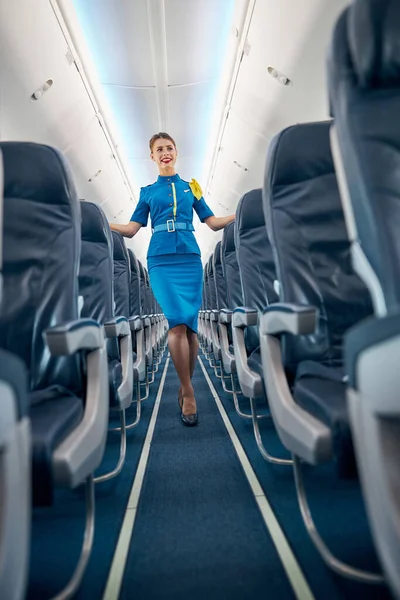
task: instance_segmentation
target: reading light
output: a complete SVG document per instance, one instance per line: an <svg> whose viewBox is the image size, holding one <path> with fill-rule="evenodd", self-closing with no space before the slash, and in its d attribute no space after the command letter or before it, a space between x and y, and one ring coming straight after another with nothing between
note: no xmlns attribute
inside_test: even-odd
<svg viewBox="0 0 400 600"><path fill-rule="evenodd" d="M280 83L285 86L291 86L292 84L291 80L285 75L274 68L270 66L271 67L267 67L267 70L270 75Z"/></svg>

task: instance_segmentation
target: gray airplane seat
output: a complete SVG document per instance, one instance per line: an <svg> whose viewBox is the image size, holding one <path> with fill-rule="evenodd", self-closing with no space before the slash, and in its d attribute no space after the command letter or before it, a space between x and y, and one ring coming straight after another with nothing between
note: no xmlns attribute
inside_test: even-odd
<svg viewBox="0 0 400 600"><path fill-rule="evenodd" d="M262 369L258 325L258 316L260 311L264 309L266 305L276 302L278 298L274 286L276 278L272 249L266 232L261 189L255 189L243 195L238 205L236 216L235 240L237 261L240 275L243 303L243 307L235 307L233 318L233 338L237 369L240 385L244 395L249 398L264 397L263 373Z"/></svg>
<svg viewBox="0 0 400 600"><path fill-rule="evenodd" d="M221 343L221 355L224 371L229 374L236 373L236 368L232 338L232 330L231 326L233 310L237 307L243 306L242 290L239 269L236 256L235 233L236 224L233 222L224 228L221 244L221 265L223 277L225 282L226 296L226 308L222 308L219 312L219 327Z"/></svg>
<svg viewBox="0 0 400 600"><path fill-rule="evenodd" d="M26 365L30 382L30 409L32 433L32 482L34 503L40 505L52 504L54 486L73 488L86 481L87 534L94 526L93 473L102 461L106 442L109 404L107 374L107 359L103 328L95 320L78 318L78 275L81 243L80 206L72 180L61 155L52 148L34 143L2 142L0 146L4 163L4 229L3 294L0 310L0 346L21 358ZM90 543L83 553L70 585L73 590L79 585L90 553Z"/></svg>
<svg viewBox="0 0 400 600"><path fill-rule="evenodd" d="M119 412L121 424L121 435L120 454L116 467L111 471L95 478L95 483L107 481L117 476L121 471L125 461L126 451L126 427L125 410L130 407L133 398L134 378L131 333L131 325L126 315L115 314L114 307L113 264L113 256L114 252L112 235L105 214L97 204L81 201L82 230L81 237L81 250L79 280L79 290L84 299L81 316L95 319L103 325L107 340L109 396L110 408Z"/></svg>
<svg viewBox="0 0 400 600"><path fill-rule="evenodd" d="M265 174L263 197L268 233L273 246L280 288L280 302L264 309L260 326L263 365L269 403L276 427L282 442L293 455L297 491L303 514L310 514L302 480L301 460L314 465L334 460L339 477L355 477L356 472L346 399L346 373L343 360L343 336L354 324L371 315L372 305L367 288L352 268L349 242L334 169L329 140L330 121L291 126L275 136L270 146ZM342 564L332 556L319 537L308 516L305 522L311 537L328 565L341 575L365 582L379 582L381 577ZM290 390L287 374L295 378Z"/></svg>
<svg viewBox="0 0 400 600"><path fill-rule="evenodd" d="M28 573L30 541L31 499L31 429L29 415L28 379L25 365L21 359L5 351L0 349L0 524L0 598L7 598L11 600L22 600L25 596ZM3 166L0 152L0 300L1 302L2 278L3 230Z"/></svg>
<svg viewBox="0 0 400 600"><path fill-rule="evenodd" d="M131 280L130 283L130 315L132 316L141 314L141 300L140 273L138 260L137 260L135 255L131 249L128 249L128 253L130 265Z"/></svg>
<svg viewBox="0 0 400 600"><path fill-rule="evenodd" d="M216 246L213 255L213 263L214 281L216 297L216 302L217 310L219 311L227 307L226 290L226 284L222 269L221 250L221 242L219 241Z"/></svg>
<svg viewBox="0 0 400 600"><path fill-rule="evenodd" d="M400 183L400 125L398 117L400 108L400 3L395 0L355 0L338 20L334 31L328 64L331 103L335 121L331 131L331 142L351 246L354 267L369 289L373 300L375 317L354 327L346 337L346 365L349 376L348 404L359 472L374 539L387 580L395 597L400 598L400 403L399 395L400 317L400 238L399 231Z"/></svg>

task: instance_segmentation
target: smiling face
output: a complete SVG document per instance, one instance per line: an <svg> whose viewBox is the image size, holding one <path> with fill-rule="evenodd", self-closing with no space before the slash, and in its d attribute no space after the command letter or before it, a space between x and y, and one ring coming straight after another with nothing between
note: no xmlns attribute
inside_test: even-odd
<svg viewBox="0 0 400 600"><path fill-rule="evenodd" d="M169 139L162 138L158 138L152 143L151 159L157 164L160 175L170 175L175 174L175 169L174 169L177 157L177 151L173 142Z"/></svg>

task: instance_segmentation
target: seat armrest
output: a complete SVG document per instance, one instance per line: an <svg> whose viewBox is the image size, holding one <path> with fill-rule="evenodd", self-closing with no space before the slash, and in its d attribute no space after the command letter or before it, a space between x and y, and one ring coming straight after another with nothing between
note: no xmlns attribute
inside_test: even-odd
<svg viewBox="0 0 400 600"><path fill-rule="evenodd" d="M206 310L205 313L205 320L211 321L210 320L210 316L211 312L210 310Z"/></svg>
<svg viewBox="0 0 400 600"><path fill-rule="evenodd" d="M232 322L232 318L233 312L232 310L225 309L221 309L219 313L219 323L225 324L229 324Z"/></svg>
<svg viewBox="0 0 400 600"><path fill-rule="evenodd" d="M79 319L62 325L47 329L43 334L51 354L55 356L64 355L71 355L80 350L95 350L104 347L104 329L98 322L92 319Z"/></svg>
<svg viewBox="0 0 400 600"><path fill-rule="evenodd" d="M301 305L286 303L275 303L265 308L260 320L260 334L266 334L277 335L286 333L290 333L294 335L309 335L315 332L318 316L318 310L314 307L306 305Z"/></svg>
<svg viewBox="0 0 400 600"><path fill-rule="evenodd" d="M132 316L134 317L129 318L129 324L131 331L138 331L143 329L143 322L140 316L138 315Z"/></svg>
<svg viewBox="0 0 400 600"><path fill-rule="evenodd" d="M284 446L292 453L311 464L324 463L332 458L332 438L330 429L324 424L298 405L293 396L289 387L283 363L281 347L281 340L275 335L289 330L293 332L309 332L313 329L311 319L306 323L307 327L301 323L296 323L294 318L289 323L290 327L283 327L282 323L276 321L276 326L273 322L263 326L263 319L267 316L265 311L261 318L260 341L262 364L269 406L278 435ZM266 329L274 334L265 333Z"/></svg>
<svg viewBox="0 0 400 600"><path fill-rule="evenodd" d="M236 307L233 312L232 323L234 327L244 328L250 326L254 326L258 324L258 310L246 307Z"/></svg>
<svg viewBox="0 0 400 600"><path fill-rule="evenodd" d="M222 362L225 373L229 375L236 373L235 356L230 352L230 348L228 334L228 324L224 322L219 322L218 326L219 330L220 349Z"/></svg>
<svg viewBox="0 0 400 600"><path fill-rule="evenodd" d="M107 321L103 324L105 332L107 338L117 338L130 335L130 329L128 321L125 317L121 316L112 319Z"/></svg>
<svg viewBox="0 0 400 600"><path fill-rule="evenodd" d="M210 311L210 320L213 322L218 322L218 310L214 310Z"/></svg>
<svg viewBox="0 0 400 600"><path fill-rule="evenodd" d="M249 367L244 335L245 327L257 325L258 319L258 311L254 309L245 307L238 307L233 311L232 324L232 333L236 370L242 392L245 397L250 398L255 398L264 396L264 388L263 381L260 375L254 371Z"/></svg>
<svg viewBox="0 0 400 600"><path fill-rule="evenodd" d="M141 317L143 324L144 327L150 327L151 323L150 318L148 315L144 315L146 316Z"/></svg>

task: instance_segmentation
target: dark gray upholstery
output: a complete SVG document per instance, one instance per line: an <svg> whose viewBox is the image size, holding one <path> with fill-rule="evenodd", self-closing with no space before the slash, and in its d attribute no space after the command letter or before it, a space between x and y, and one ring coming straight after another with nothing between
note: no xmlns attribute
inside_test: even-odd
<svg viewBox="0 0 400 600"><path fill-rule="evenodd" d="M99 206L93 203L81 201L82 225L82 235L79 280L79 293L85 298L81 316L94 319L101 323L115 318L114 307L113 274L114 269L113 260L113 238L105 214ZM110 406L115 406L118 402L118 389L122 382L122 366L120 361L118 339L107 339Z"/></svg>
<svg viewBox="0 0 400 600"><path fill-rule="evenodd" d="M143 316L147 314L149 314L147 302L147 290L146 283L145 272L143 264L139 261L140 282L141 296L141 316Z"/></svg>
<svg viewBox="0 0 400 600"><path fill-rule="evenodd" d="M208 297L208 308L212 310L217 309L217 301L215 284L213 264L213 255L211 255L208 261L207 266L208 275L207 279L208 283L207 291Z"/></svg>
<svg viewBox="0 0 400 600"><path fill-rule="evenodd" d="M52 148L37 144L4 142L0 144L4 163L4 233L3 296L0 308L0 347L20 356L27 368L35 403L31 407L33 450L33 498L35 503L46 504L52 501L52 480L51 453L82 418L83 404L79 396L83 395L83 383L79 355L51 357L42 335L46 328L78 319L78 273L81 242L80 205L66 165L61 155Z"/></svg>
<svg viewBox="0 0 400 600"><path fill-rule="evenodd" d="M345 401L345 385L341 381L343 358L343 334L355 323L369 315L372 310L369 292L351 267L349 243L330 149L329 135L330 121L297 125L286 129L274 138L269 150L263 196L268 232L273 245L281 291L281 301L314 306L320 310L316 334L308 336L285 336L283 347L283 358L290 375L299 369L293 396L303 408L331 426L339 467L342 473L354 463L349 453L350 441L349 421Z"/></svg>
<svg viewBox="0 0 400 600"><path fill-rule="evenodd" d="M130 290L130 316L141 315L141 296L140 275L139 264L132 250L128 248L128 252L130 263L130 271L131 275Z"/></svg>
<svg viewBox="0 0 400 600"><path fill-rule="evenodd" d="M261 310L266 306L278 300L274 287L275 273L275 267L271 245L266 231L261 189L254 189L243 196L237 206L235 235L236 251L242 290L243 305L250 308ZM259 347L259 340L258 327L251 327L246 330L246 347L249 353Z"/></svg>
<svg viewBox="0 0 400 600"><path fill-rule="evenodd" d="M236 226L234 222L225 227L221 244L221 257L222 269L226 282L226 296L228 308L232 310L237 307L243 305L243 301L241 283L239 269L236 256L235 233Z"/></svg>
<svg viewBox="0 0 400 600"><path fill-rule="evenodd" d="M225 279L223 274L221 258L221 242L218 242L215 248L213 255L213 262L214 282L217 306L215 307L219 310L224 308L228 308L227 304L226 293L226 286Z"/></svg>
<svg viewBox="0 0 400 600"><path fill-rule="evenodd" d="M400 124L398 117L400 110L400 50L398 26L400 19L400 5L398 1L384 2L367 0L355 3L351 11L345 10L335 28L329 63L330 92L341 153L358 234L362 249L379 280L388 311L400 304L400 279L398 275L400 256L399 232L400 228L400 154L399 150Z"/></svg>
<svg viewBox="0 0 400 600"><path fill-rule="evenodd" d="M129 255L122 235L112 230L113 244L114 278L114 289L115 311L116 316L130 317L130 292L129 292L131 277Z"/></svg>

